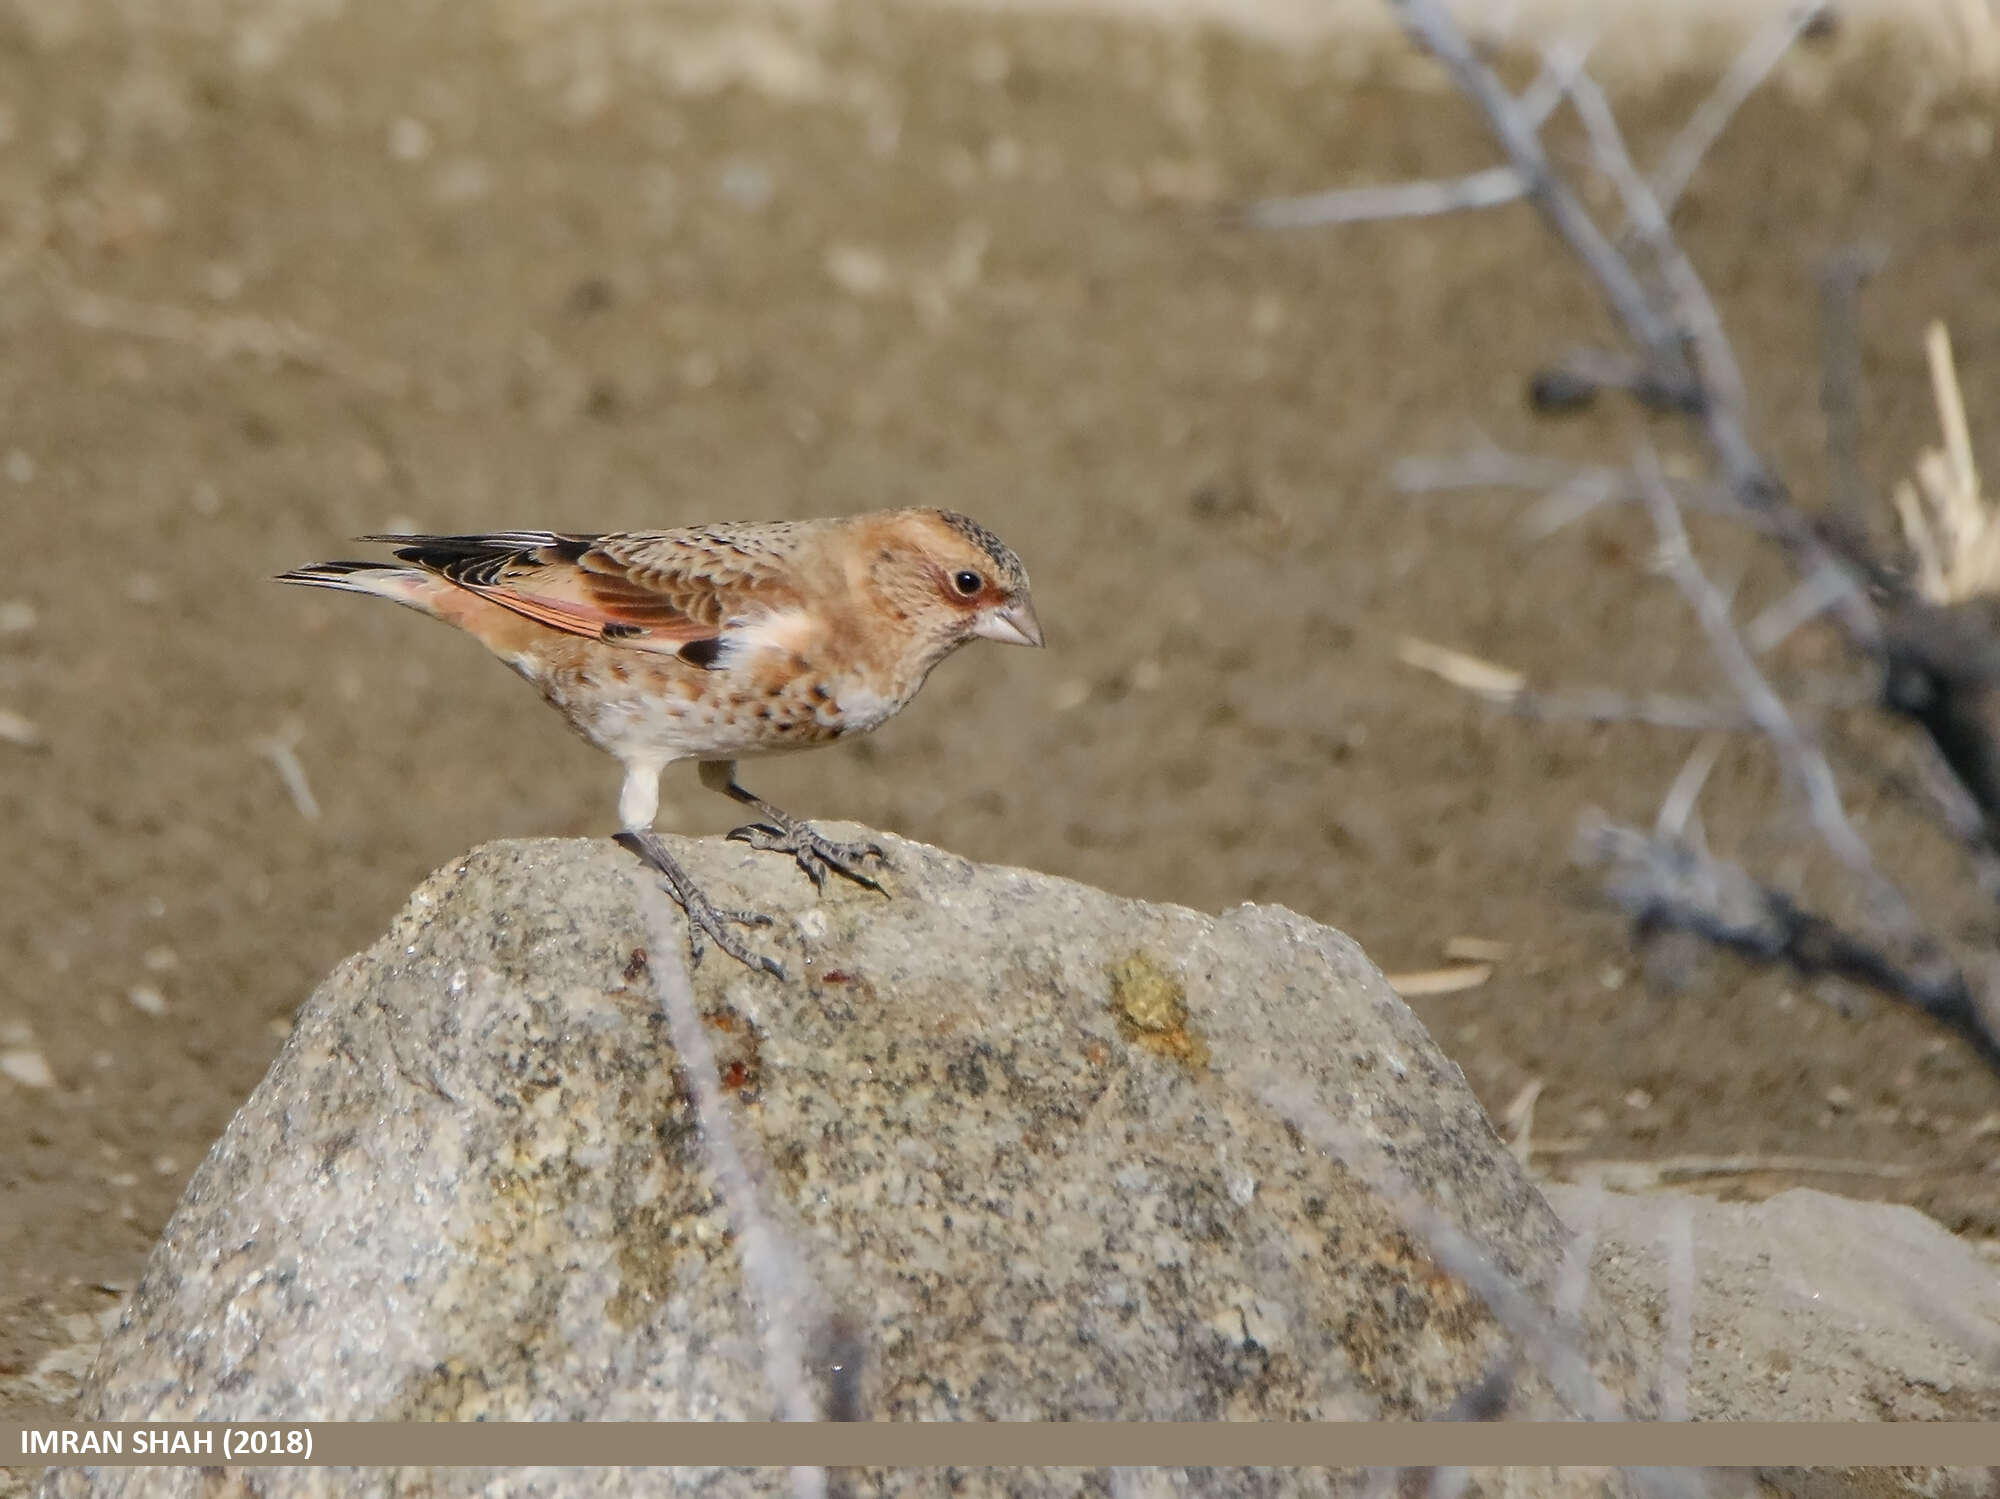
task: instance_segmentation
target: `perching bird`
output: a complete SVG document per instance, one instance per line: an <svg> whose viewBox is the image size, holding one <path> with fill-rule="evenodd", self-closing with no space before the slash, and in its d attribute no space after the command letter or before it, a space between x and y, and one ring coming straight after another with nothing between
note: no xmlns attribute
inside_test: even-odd
<svg viewBox="0 0 2000 1499"><path fill-rule="evenodd" d="M766 915L713 907L653 833L660 773L671 762L695 758L703 784L755 809L760 819L729 836L792 855L818 886L829 868L878 890L860 863L883 852L873 844L838 844L736 784L736 758L813 747L876 728L910 702L934 666L975 636L1021 645L1043 645L1025 570L1015 553L973 520L948 511L916 507L841 518L591 535L528 531L459 536L388 535L362 538L393 545L400 564L348 561L316 564L279 575L281 581L375 594L459 626L533 684L582 736L624 766L618 840L658 870L688 916L697 955L702 931L744 963L782 974L779 964L753 953L726 924L768 924Z"/></svg>

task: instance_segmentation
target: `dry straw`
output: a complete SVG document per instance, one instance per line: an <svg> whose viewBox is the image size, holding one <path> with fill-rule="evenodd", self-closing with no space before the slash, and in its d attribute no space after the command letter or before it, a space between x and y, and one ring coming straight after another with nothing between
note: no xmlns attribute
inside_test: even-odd
<svg viewBox="0 0 2000 1499"><path fill-rule="evenodd" d="M1959 603L2000 589L2000 526L1992 506L1982 496L1948 332L1943 323L1933 321L1925 332L1925 349L1943 437L1943 448L1925 450L1917 460L1914 478L1901 481L1892 494L1905 539L1917 563L1916 585L1924 598L1939 605Z"/></svg>

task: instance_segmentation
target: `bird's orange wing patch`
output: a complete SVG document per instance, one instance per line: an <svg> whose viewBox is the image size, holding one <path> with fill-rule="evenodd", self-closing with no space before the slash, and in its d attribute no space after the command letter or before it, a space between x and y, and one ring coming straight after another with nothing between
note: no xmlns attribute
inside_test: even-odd
<svg viewBox="0 0 2000 1499"><path fill-rule="evenodd" d="M638 649L676 655L695 642L718 639L746 609L757 613L781 575L772 558L743 553L737 545L706 531L599 535L517 532L455 537L383 537L399 544L398 555L501 607L552 629Z"/></svg>

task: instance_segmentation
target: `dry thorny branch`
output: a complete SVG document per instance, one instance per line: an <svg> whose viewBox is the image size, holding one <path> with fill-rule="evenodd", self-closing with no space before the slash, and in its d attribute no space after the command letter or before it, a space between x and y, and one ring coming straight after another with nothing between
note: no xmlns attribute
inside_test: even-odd
<svg viewBox="0 0 2000 1499"><path fill-rule="evenodd" d="M1575 352L1535 379L1538 406L1581 406L1609 387L1686 418L1705 449L1712 478L1669 475L1649 446L1628 467L1580 467L1509 455L1489 446L1457 460L1405 461L1394 476L1405 490L1511 485L1544 492L1525 529L1542 537L1608 505L1643 503L1660 539L1660 569L1690 604L1734 704L1604 692L1531 693L1517 673L1419 643L1414 662L1529 716L1633 720L1706 733L1649 833L1588 818L1577 843L1581 859L1608 869L1607 890L1645 936L1684 931L1757 959L1858 982L1916 1008L1958 1034L2000 1072L2000 1022L1987 989L2000 952L1965 951L1926 926L1851 818L1827 747L1757 659L1811 620L1828 619L1865 677L1867 703L1920 729L1949 782L1930 808L1940 826L1989 864L2000 844L2000 520L1982 497L1945 334L1935 325L1926 339L1944 442L1893 495L1906 555L1888 555L1870 541L1868 492L1859 470L1860 367L1854 328L1854 298L1880 255L1854 250L1830 258L1821 275L1829 502L1809 510L1768 465L1754 438L1743 376L1709 290L1671 228L1672 209L1733 113L1824 9L1816 0L1797 6L1758 33L1648 174L1638 164L1579 47L1544 47L1542 73L1516 97L1440 0L1384 0L1483 115L1506 162L1448 182L1328 193L1260 205L1249 220L1270 227L1351 222L1527 199L1582 263L1632 348L1630 353ZM1864 914L1847 927L1709 851L1695 806L1715 753L1715 733L1751 730L1770 745L1816 834L1858 892ZM1708 578L1681 517L1689 508L1730 516L1780 548L1797 580L1793 591L1739 629L1728 594ZM1565 103L1584 132L1591 165L1614 190L1625 221L1607 232L1542 142L1541 131Z"/></svg>

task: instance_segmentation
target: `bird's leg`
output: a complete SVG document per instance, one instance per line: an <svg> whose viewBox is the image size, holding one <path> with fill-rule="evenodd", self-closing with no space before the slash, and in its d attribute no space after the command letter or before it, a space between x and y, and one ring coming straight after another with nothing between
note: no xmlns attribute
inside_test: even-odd
<svg viewBox="0 0 2000 1499"><path fill-rule="evenodd" d="M752 969L759 969L781 979L787 977L780 963L749 948L729 924L759 926L772 925L772 917L760 912L719 907L710 902L679 863L673 859L658 836L649 829L627 829L616 835L615 840L659 873L665 889L683 909L689 921L689 937L692 962L698 966L703 952L702 933L706 933L723 951Z"/></svg>
<svg viewBox="0 0 2000 1499"><path fill-rule="evenodd" d="M761 969L783 979L784 971L778 963L749 949L728 925L770 925L773 919L763 913L715 907L670 854L651 826L658 809L659 764L642 761L628 762L620 799L620 815L624 828L615 840L663 876L663 887L679 903L688 917L691 960L698 966L702 955L702 935L705 931L726 953L753 969Z"/></svg>
<svg viewBox="0 0 2000 1499"><path fill-rule="evenodd" d="M839 843L825 838L804 821L797 819L740 786L736 780L734 761L701 761L698 772L704 785L756 810L762 821L733 829L728 837L764 850L789 852L817 887L823 887L828 868L878 893L886 893L877 881L857 867L866 858L886 859L881 847L871 842Z"/></svg>

